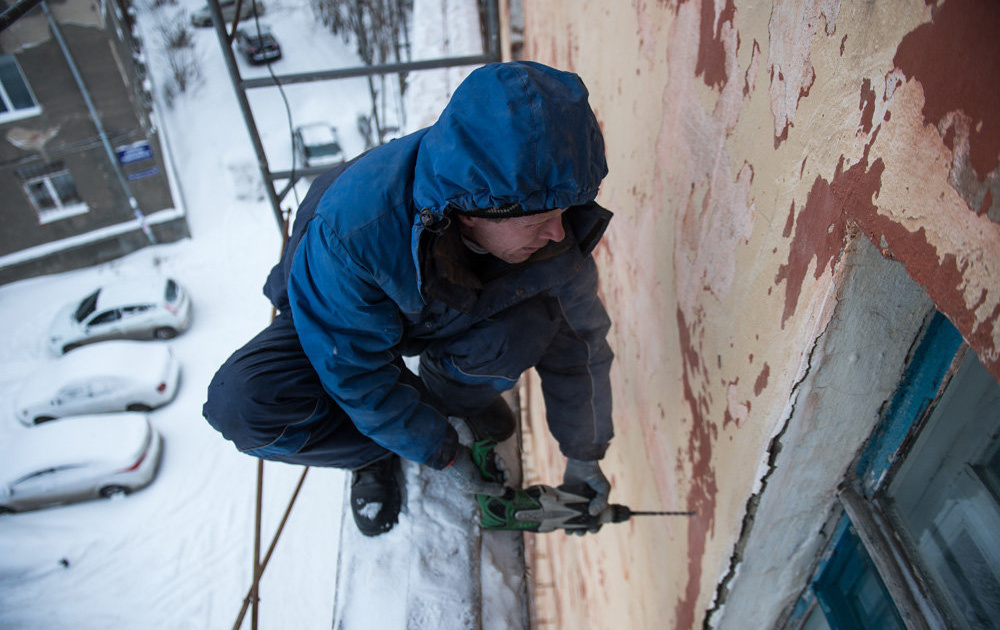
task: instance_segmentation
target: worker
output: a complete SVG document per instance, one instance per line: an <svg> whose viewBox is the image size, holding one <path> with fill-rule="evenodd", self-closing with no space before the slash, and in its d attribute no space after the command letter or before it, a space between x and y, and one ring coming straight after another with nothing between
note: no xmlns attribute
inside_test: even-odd
<svg viewBox="0 0 1000 630"><path fill-rule="evenodd" d="M462 419L476 437L503 441L516 430L516 418L500 394L514 386L523 372L534 366L541 378L549 428L567 459L564 482L589 486L595 495L589 508L596 514L607 505L610 485L599 465L613 436L609 371L613 356L605 337L611 324L598 295L598 276L592 254L612 215L593 201L607 172L603 137L579 76L529 61L489 64L468 74L435 124L370 151L317 177L298 210L290 238L264 289L278 312L272 323L226 361L210 383L204 417L242 452L268 460L352 470L350 507L360 532L371 537L391 530L402 506L400 457L448 474L465 493L500 495L504 487L484 481L448 417ZM408 370L402 357L419 357L418 369Z"/></svg>

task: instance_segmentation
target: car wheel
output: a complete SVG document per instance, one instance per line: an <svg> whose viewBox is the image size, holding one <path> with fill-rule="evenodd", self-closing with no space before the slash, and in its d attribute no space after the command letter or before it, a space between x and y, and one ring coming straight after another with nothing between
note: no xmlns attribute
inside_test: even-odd
<svg viewBox="0 0 1000 630"><path fill-rule="evenodd" d="M55 420L55 418L51 416L39 416L34 418L34 424L37 425L41 424Z"/></svg>
<svg viewBox="0 0 1000 630"><path fill-rule="evenodd" d="M124 486L118 485L109 485L101 488L99 492L102 497L107 498L112 498L127 495L130 491L130 489Z"/></svg>
<svg viewBox="0 0 1000 630"><path fill-rule="evenodd" d="M152 410L151 406L141 403L132 403L126 406L126 411L133 412L148 412Z"/></svg>
<svg viewBox="0 0 1000 630"><path fill-rule="evenodd" d="M156 339L164 340L173 338L177 336L178 332L174 328L168 327L161 327L154 330L153 334Z"/></svg>
<svg viewBox="0 0 1000 630"><path fill-rule="evenodd" d="M0 506L0 515L5 514L12 514L16 512L15 510L7 506L1 505Z"/></svg>

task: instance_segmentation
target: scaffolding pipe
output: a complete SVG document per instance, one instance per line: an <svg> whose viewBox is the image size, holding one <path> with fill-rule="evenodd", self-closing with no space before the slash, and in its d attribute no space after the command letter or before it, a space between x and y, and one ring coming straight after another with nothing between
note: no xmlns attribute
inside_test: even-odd
<svg viewBox="0 0 1000 630"><path fill-rule="evenodd" d="M119 164L115 153L109 142L108 137L73 57L63 37L57 22L48 7L46 2L42 0L40 3L54 37L58 44L83 98L92 120L95 125L109 162L136 218L140 222L140 227L152 245L157 242L145 217L140 210L137 201L130 190L125 176Z"/></svg>
<svg viewBox="0 0 1000 630"><path fill-rule="evenodd" d="M273 212L279 228L283 234L285 221L280 206L280 202L273 187L270 183L269 167L264 149L252 111L245 90L236 90L237 99L257 158L259 170L262 177ZM231 81L235 85L239 85L241 79L234 55L230 38L225 27L226 23L223 18L218 0L209 0L208 3L221 50Z"/></svg>
<svg viewBox="0 0 1000 630"><path fill-rule="evenodd" d="M0 31L4 30L12 24L18 19L37 5L42 0L20 0L6 9L0 15Z"/></svg>

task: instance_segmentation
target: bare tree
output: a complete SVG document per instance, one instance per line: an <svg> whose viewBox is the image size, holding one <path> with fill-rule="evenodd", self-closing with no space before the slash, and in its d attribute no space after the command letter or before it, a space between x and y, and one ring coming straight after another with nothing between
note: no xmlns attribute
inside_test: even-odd
<svg viewBox="0 0 1000 630"><path fill-rule="evenodd" d="M408 17L412 12L412 0L311 0L314 12L333 33L341 35L345 41L354 41L360 58L365 65L377 65L410 60L408 24ZM403 97L406 87L406 73L397 73L395 83L390 83L385 75L369 76L368 81L371 100L371 109L363 124L359 119L359 128L368 128L371 132L366 138L366 144L380 144L387 135L397 131L405 121L405 112L403 108Z"/></svg>

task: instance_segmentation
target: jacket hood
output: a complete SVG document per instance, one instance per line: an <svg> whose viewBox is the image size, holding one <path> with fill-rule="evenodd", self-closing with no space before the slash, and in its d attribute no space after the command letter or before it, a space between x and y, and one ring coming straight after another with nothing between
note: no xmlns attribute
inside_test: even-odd
<svg viewBox="0 0 1000 630"><path fill-rule="evenodd" d="M466 211L518 203L526 213L580 205L594 200L607 170L603 137L588 100L588 91L577 75L532 62L491 63L472 72L456 90L447 107L421 140L414 174L413 197L417 207L441 214L451 210Z"/></svg>

